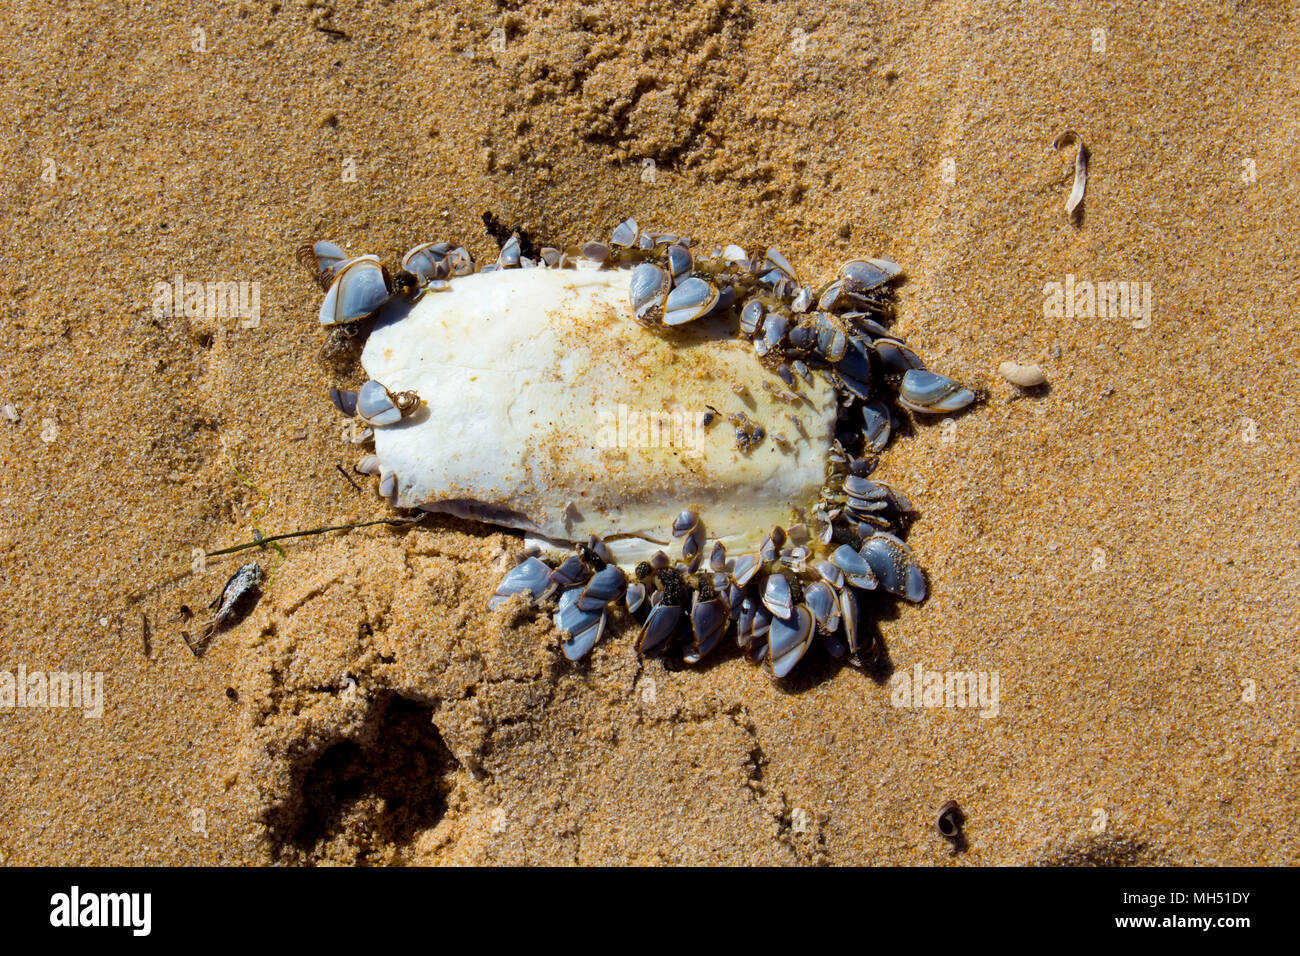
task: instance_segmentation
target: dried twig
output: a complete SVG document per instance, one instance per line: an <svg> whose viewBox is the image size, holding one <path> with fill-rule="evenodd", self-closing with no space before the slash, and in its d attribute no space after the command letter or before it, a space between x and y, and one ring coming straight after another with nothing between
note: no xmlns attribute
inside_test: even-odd
<svg viewBox="0 0 1300 956"><path fill-rule="evenodd" d="M351 477L341 465L336 464L335 467L339 472L358 493L361 493L361 488Z"/></svg>
<svg viewBox="0 0 1300 956"><path fill-rule="evenodd" d="M274 542L287 539L321 534L336 531L343 531L383 524L395 526L404 526L416 523L428 516L427 512L412 517L383 519L358 523L324 527L269 536L260 536L253 541L223 549L205 552L208 557L212 557L230 554L256 547L261 547Z"/></svg>

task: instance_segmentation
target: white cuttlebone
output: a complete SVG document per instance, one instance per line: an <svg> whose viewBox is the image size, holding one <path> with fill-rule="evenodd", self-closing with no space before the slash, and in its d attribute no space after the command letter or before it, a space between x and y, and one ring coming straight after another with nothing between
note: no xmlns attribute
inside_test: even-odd
<svg viewBox="0 0 1300 956"><path fill-rule="evenodd" d="M788 524L811 508L823 483L837 407L833 388L820 376L803 388L797 406L781 401L760 385L774 376L761 367L749 342L735 339L721 320L707 319L658 333L635 322L628 301L629 271L521 269L470 275L453 280L450 291L423 297L403 319L372 331L361 358L367 374L395 392L414 390L427 404L401 423L375 431L376 453L397 478L392 503L518 528L560 547L594 533L604 539L618 562L626 567L664 547L675 554L669 528L683 507L699 512L710 540L722 540L731 553L755 551L772 526ZM620 407L645 415L679 416L696 430L660 438L658 444L635 448L630 430L620 427ZM743 412L770 432L780 423L792 442L784 448L769 437L746 455L738 451L728 413ZM708 404L721 413L707 430L699 425ZM787 411L800 417L805 433L785 427ZM732 383L744 384L747 394L737 395Z"/></svg>

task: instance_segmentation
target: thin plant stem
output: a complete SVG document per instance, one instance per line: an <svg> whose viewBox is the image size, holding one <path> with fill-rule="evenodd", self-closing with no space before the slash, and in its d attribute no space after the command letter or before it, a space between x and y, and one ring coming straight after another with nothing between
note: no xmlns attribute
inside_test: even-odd
<svg viewBox="0 0 1300 956"><path fill-rule="evenodd" d="M261 547L274 542L287 539L321 534L336 531L343 531L383 524L398 526L413 524L427 516L422 514L414 517L382 519L359 523L330 526L292 532L266 537L260 537L254 541L218 550L206 552L208 557L212 557L230 554L256 547Z"/></svg>

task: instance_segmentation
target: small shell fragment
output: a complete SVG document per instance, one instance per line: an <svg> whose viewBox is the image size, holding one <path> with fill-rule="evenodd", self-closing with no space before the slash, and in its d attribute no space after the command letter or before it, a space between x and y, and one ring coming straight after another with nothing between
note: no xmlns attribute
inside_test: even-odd
<svg viewBox="0 0 1300 956"><path fill-rule="evenodd" d="M1067 217L1077 227L1080 222L1079 210L1084 199L1087 181L1087 174L1090 151L1079 135L1070 129L1057 136L1053 143L1054 148L1060 149L1073 143L1078 145L1075 162L1075 176L1072 188L1066 202Z"/></svg>
<svg viewBox="0 0 1300 956"><path fill-rule="evenodd" d="M940 808L936 822L936 828L941 836L954 843L960 841L965 820L965 816L958 803L954 800L949 800Z"/></svg>
<svg viewBox="0 0 1300 956"><path fill-rule="evenodd" d="M1011 361L1001 363L998 369L1000 375L1009 382L1022 388L1032 388L1045 384L1046 378L1040 367L1035 364L1022 365Z"/></svg>

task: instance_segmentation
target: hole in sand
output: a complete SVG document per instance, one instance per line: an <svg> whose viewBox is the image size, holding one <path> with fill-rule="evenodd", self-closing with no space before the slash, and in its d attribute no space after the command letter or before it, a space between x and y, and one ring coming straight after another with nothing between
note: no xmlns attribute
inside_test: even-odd
<svg viewBox="0 0 1300 956"><path fill-rule="evenodd" d="M281 862L313 863L322 861L359 863L400 861L401 851L423 831L434 827L442 818L452 786L451 776L459 765L432 721L434 708L391 693L376 699L361 733L334 743L322 752L303 758L293 773L293 794L264 814L274 858Z"/></svg>

